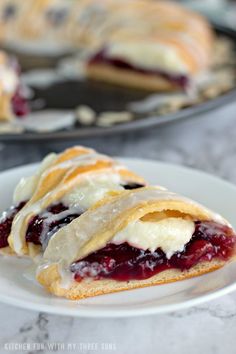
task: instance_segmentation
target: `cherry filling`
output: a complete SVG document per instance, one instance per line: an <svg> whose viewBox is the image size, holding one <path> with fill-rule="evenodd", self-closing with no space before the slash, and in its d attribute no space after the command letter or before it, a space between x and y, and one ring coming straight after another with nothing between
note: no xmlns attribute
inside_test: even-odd
<svg viewBox="0 0 236 354"><path fill-rule="evenodd" d="M75 281L79 281L84 278L89 277L96 279L108 278L120 281L127 281L135 279L141 280L146 279L165 270L173 268L183 270L189 269L201 261L210 261L214 258L222 260L227 260L232 256L235 251L236 243L236 235L234 235L232 229L212 221L206 222L197 221L195 224L195 231L190 241L186 246L183 252L177 252L168 260L165 254L159 247L155 252L147 251L130 246L127 242L119 245L109 244L105 247L81 260L76 262L71 265L71 270L74 274Z"/></svg>
<svg viewBox="0 0 236 354"><path fill-rule="evenodd" d="M32 218L29 224L26 234L26 241L41 245L45 248L50 238L57 230L71 222L72 220L80 215L80 213L70 212L69 213L68 208L61 203L58 203L47 208L45 212ZM3 212L0 218L0 248L7 247L8 245L8 237L11 231L12 224L13 220L16 215L24 206L27 202L21 202L19 205L10 207L9 210ZM53 215L58 215L58 218L53 218Z"/></svg>
<svg viewBox="0 0 236 354"><path fill-rule="evenodd" d="M143 74L148 75L153 75L161 77L167 80L183 89L187 89L189 85L189 77L185 75L181 74L172 74L161 70L153 69L146 69L138 67L125 61L124 59L120 58L109 58L106 54L106 49L104 49L92 56L88 62L88 65L99 64L99 63L104 64L110 65L120 69L132 71Z"/></svg>
<svg viewBox="0 0 236 354"><path fill-rule="evenodd" d="M0 218L0 248L3 248L8 246L8 237L11 231L11 228L13 220L15 216L23 207L26 203L27 202L22 202L16 206L13 206L9 208L9 210L3 212L1 217Z"/></svg>
<svg viewBox="0 0 236 354"><path fill-rule="evenodd" d="M16 116L21 117L27 115L29 112L29 106L27 101L23 95L22 94L21 89L22 88L18 87L14 95L11 100L12 106L13 111Z"/></svg>
<svg viewBox="0 0 236 354"><path fill-rule="evenodd" d="M61 203L59 203L48 207L46 211L32 218L29 224L26 234L26 241L31 242L37 245L42 245L43 249L46 248L49 241L53 234L79 216L80 216L80 213L73 211L69 211L68 207L67 207Z"/></svg>
<svg viewBox="0 0 236 354"><path fill-rule="evenodd" d="M11 104L13 113L18 117L21 117L27 115L30 111L28 102L25 96L24 91L20 83L19 82L14 93L11 99ZM8 62L8 66L13 70L18 77L20 76L21 72L21 70L17 60L13 57L10 57Z"/></svg>

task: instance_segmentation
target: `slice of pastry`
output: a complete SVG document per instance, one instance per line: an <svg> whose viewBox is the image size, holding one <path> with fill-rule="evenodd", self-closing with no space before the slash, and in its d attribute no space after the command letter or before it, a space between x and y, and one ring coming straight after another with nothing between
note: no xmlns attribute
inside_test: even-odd
<svg viewBox="0 0 236 354"><path fill-rule="evenodd" d="M36 175L22 180L16 188L14 196L14 205L9 212L4 213L0 227L0 244L2 249L8 246L8 242L15 253L19 255L29 255L33 257L41 252L42 247L45 249L49 240L55 232L72 221L105 196L116 191L121 191L127 189L137 188L145 184L144 180L115 161L107 156L99 154L93 150L83 147L77 146L66 150L62 153L58 155L52 154L45 159Z"/></svg>
<svg viewBox="0 0 236 354"><path fill-rule="evenodd" d="M19 71L18 66L16 62L13 58L8 57L6 53L0 50L0 121L5 121L10 120L18 116L22 116L28 113L28 106L27 102L22 93L19 76Z"/></svg>
<svg viewBox="0 0 236 354"><path fill-rule="evenodd" d="M116 195L106 197L69 224L55 233L48 243L37 271L37 279L45 288L55 295L62 296L72 299L79 299L92 296L176 281L210 272L223 266L235 257L236 235L229 223L220 216L195 202L158 187L145 187L133 190L117 192Z"/></svg>
<svg viewBox="0 0 236 354"><path fill-rule="evenodd" d="M200 16L174 3L163 1L152 2L140 0L136 0L125 5L126 13L120 9L116 11L112 18L106 21L102 28L102 36L97 29L100 46L88 60L86 68L87 74L90 78L116 84L140 89L158 91L185 90L190 86L191 82L198 73L207 69L212 54L213 34L207 22Z"/></svg>

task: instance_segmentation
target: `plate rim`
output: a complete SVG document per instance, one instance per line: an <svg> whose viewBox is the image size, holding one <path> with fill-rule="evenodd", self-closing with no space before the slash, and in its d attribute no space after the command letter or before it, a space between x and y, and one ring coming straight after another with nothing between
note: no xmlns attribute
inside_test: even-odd
<svg viewBox="0 0 236 354"><path fill-rule="evenodd" d="M138 309L138 308L126 310L124 309L111 310L102 308L103 309L96 309L92 307L91 309L86 308L82 308L76 309L75 307L71 307L66 308L59 305L55 307L48 305L40 304L40 308L37 308L37 304L21 300L15 300L4 295L0 294L0 303L10 305L21 309L25 309L37 312L42 312L55 315L67 316L71 316L75 318L130 318L142 316L158 315L171 313L191 308L221 297L229 294L236 290L236 282L226 287L212 293L193 299L188 300L184 302L176 304L163 305L159 307L152 306L152 307ZM73 305L75 303L71 300L66 300ZM187 280L182 280L182 282L189 281ZM199 276L203 277L204 275ZM53 294L52 297L53 300Z"/></svg>
<svg viewBox="0 0 236 354"><path fill-rule="evenodd" d="M0 293L0 302L24 309L36 311L42 311L48 313L57 315L70 316L81 318L120 318L142 316L168 313L185 309L213 300L236 290L236 281L226 286L211 293L207 294L178 303L162 305L159 306L153 305L148 306L148 307L126 309L93 308L93 305L89 310L89 307L76 309L76 307L66 308L65 306L58 304L54 307L47 304L40 303L40 305L24 300L18 300L17 298L9 297ZM158 168L163 168L163 166L183 170L186 172L196 173L201 176L210 178L228 187L233 188L236 194L236 186L232 183L203 171L189 167L184 166L173 163L164 162L151 159L124 157L115 157L122 163L133 163L137 162L142 163L150 163L158 165ZM39 162L23 165L8 169L4 171L0 172L1 176L8 173L13 173L20 170L36 168L39 164ZM71 304L76 305L74 301L67 300ZM183 280L183 282L187 282L189 280ZM230 267L229 263L226 267ZM205 276L203 275L198 278Z"/></svg>
<svg viewBox="0 0 236 354"><path fill-rule="evenodd" d="M76 128L72 130L64 130L52 132L36 133L31 132L21 133L8 133L0 134L0 142L4 142L5 144L12 143L33 143L43 141L52 141L56 142L62 140L66 141L81 138L86 138L106 136L110 136L122 133L128 133L134 131L151 128L157 126L161 126L165 124L176 123L179 121L185 120L188 118L193 118L197 116L208 112L218 108L218 107L226 105L232 102L236 99L236 87L231 90L217 97L192 107L182 109L176 112L165 115L159 116L152 115L147 118L139 119L109 127L102 127ZM212 25L216 32L229 38L230 38L236 42L236 30L217 23L211 22Z"/></svg>

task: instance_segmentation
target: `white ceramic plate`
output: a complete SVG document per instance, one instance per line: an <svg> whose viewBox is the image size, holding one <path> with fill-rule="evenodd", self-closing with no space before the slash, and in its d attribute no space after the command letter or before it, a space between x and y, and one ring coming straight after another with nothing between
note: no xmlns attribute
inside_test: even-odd
<svg viewBox="0 0 236 354"><path fill-rule="evenodd" d="M195 278L170 284L129 291L77 301L71 301L52 296L44 291L33 279L29 270L30 261L11 257L0 257L0 301L24 308L56 314L69 315L81 317L120 317L153 314L175 311L211 300L228 293L236 289L236 262L212 273ZM236 227L235 211L236 207L236 187L224 181L201 172L165 163L132 159L120 159L133 170L142 175L151 183L164 185L173 190L195 199L222 214ZM30 175L38 165L34 164L10 170L0 174L1 209L6 209L11 203L13 189L20 177Z"/></svg>

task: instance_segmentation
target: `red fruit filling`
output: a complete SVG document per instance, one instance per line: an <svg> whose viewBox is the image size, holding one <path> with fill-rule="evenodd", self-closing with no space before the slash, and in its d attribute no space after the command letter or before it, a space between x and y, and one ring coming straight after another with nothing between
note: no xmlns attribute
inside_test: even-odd
<svg viewBox="0 0 236 354"><path fill-rule="evenodd" d="M74 274L75 281L81 281L81 279L89 277L96 279L110 278L119 281L140 280L149 278L167 269L176 269L185 270L189 269L201 261L210 261L214 258L222 260L228 260L234 254L236 245L236 235L234 235L232 229L227 226L223 226L213 221L206 222L197 221L195 224L195 231L190 241L186 246L183 252L177 252L168 260L165 254L159 247L155 252L147 251L130 246L127 242L119 245L109 244L105 247L91 254L85 258L72 264L70 269Z"/></svg>
<svg viewBox="0 0 236 354"><path fill-rule="evenodd" d="M27 115L29 112L29 106L27 101L22 95L20 87L19 86L11 100L12 106L12 108L14 113L17 117L21 117Z"/></svg>
<svg viewBox="0 0 236 354"><path fill-rule="evenodd" d="M13 206L9 208L10 209L4 212L3 213L0 219L0 248L3 248L8 246L8 237L11 231L11 228L13 220L15 216L23 207L26 203L27 202L22 202L16 206Z"/></svg>
<svg viewBox="0 0 236 354"><path fill-rule="evenodd" d="M61 203L58 203L47 208L47 210L39 215L32 218L29 224L26 234L26 241L31 242L38 245L42 245L43 249L46 248L49 241L53 234L76 218L81 214L73 211L69 212L67 207Z"/></svg>
<svg viewBox="0 0 236 354"><path fill-rule="evenodd" d="M45 212L32 218L29 224L26 234L26 241L41 245L45 248L50 238L57 230L71 222L72 220L81 214L73 212L68 212L68 208L61 203L58 203L47 208ZM4 211L0 219L0 248L8 246L8 237L11 231L12 223L15 216L23 207L27 202L23 202L16 206L12 206L8 211ZM53 219L53 215L59 216Z"/></svg>
<svg viewBox="0 0 236 354"><path fill-rule="evenodd" d="M27 115L30 111L28 102L24 94L21 84L19 83L13 96L11 100L12 110L14 114L18 117L21 117ZM9 67L13 70L18 77L20 76L21 72L21 70L18 62L14 57L10 57L8 63Z"/></svg>
<svg viewBox="0 0 236 354"><path fill-rule="evenodd" d="M167 80L183 89L187 89L189 85L189 80L188 76L181 74L173 74L159 70L146 69L138 67L127 62L124 59L120 58L109 58L106 53L106 49L104 49L92 56L88 62L88 65L99 64L105 64L110 65L117 68L130 71L135 71L135 72L147 75L153 75L161 77Z"/></svg>

